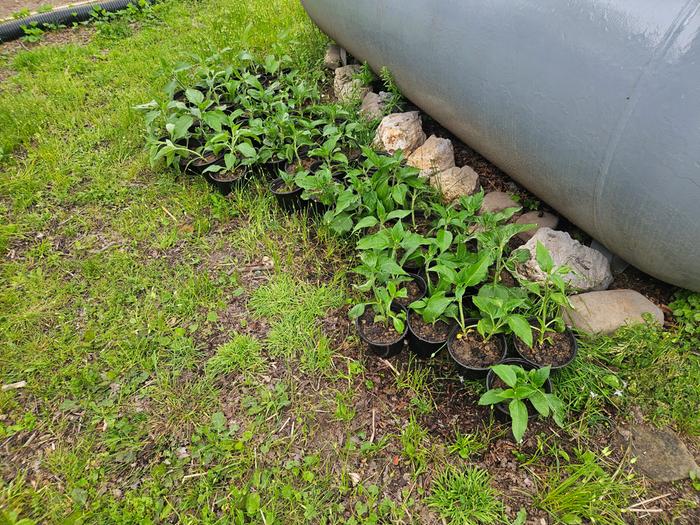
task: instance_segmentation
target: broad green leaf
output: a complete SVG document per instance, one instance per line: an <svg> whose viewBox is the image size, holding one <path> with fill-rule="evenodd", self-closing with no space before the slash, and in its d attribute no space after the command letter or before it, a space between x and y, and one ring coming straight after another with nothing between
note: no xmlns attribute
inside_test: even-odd
<svg viewBox="0 0 700 525"><path fill-rule="evenodd" d="M448 249L452 242L453 236L451 232L447 230L440 230L436 236L436 242L439 249L444 252Z"/></svg>
<svg viewBox="0 0 700 525"><path fill-rule="evenodd" d="M187 99L193 104L199 106L204 100L204 96L202 92L198 90L192 89L187 89L185 93Z"/></svg>
<svg viewBox="0 0 700 525"><path fill-rule="evenodd" d="M457 281L460 286L467 287L475 286L484 280L488 274L488 270L492 262L490 257L488 254L484 254L476 262L459 272L457 279Z"/></svg>
<svg viewBox="0 0 700 525"><path fill-rule="evenodd" d="M453 301L453 299L445 296L445 292L441 292L430 297L424 310L423 315L427 322L433 323L438 320L440 316L444 313L446 309Z"/></svg>
<svg viewBox="0 0 700 525"><path fill-rule="evenodd" d="M357 244L357 249L362 250L378 250L385 249L389 247L389 242L384 234L376 234L371 236L365 237L359 240Z"/></svg>
<svg viewBox="0 0 700 525"><path fill-rule="evenodd" d="M336 233L341 234L348 232L352 229L353 223L351 215L345 213L341 213L333 218L330 222L330 226Z"/></svg>
<svg viewBox="0 0 700 525"><path fill-rule="evenodd" d="M254 147L251 145L247 143L242 143L237 146L238 151L239 151L245 156L249 158L253 158L256 157L257 153Z"/></svg>
<svg viewBox="0 0 700 525"><path fill-rule="evenodd" d="M515 335L530 347L532 347L533 341L532 329L528 321L521 315L513 314L508 317L507 321L508 325Z"/></svg>
<svg viewBox="0 0 700 525"><path fill-rule="evenodd" d="M395 330L400 334L404 333L405 328L405 324L403 320L397 317L392 317L392 322Z"/></svg>
<svg viewBox="0 0 700 525"><path fill-rule="evenodd" d="M527 408L524 402L514 398L509 405L509 411L511 418L512 429L513 435L518 443L522 442L523 437L527 428L528 418L528 413Z"/></svg>
<svg viewBox="0 0 700 525"><path fill-rule="evenodd" d="M353 230L354 232L364 228L368 228L374 226L379 222L377 218L373 216L367 216L358 221Z"/></svg>
<svg viewBox="0 0 700 525"><path fill-rule="evenodd" d="M505 365L501 364L492 366L491 369L495 374L509 386L514 388L517 383L517 376L513 365Z"/></svg>
<svg viewBox="0 0 700 525"><path fill-rule="evenodd" d="M407 186L403 184L398 184L393 188L392 193L392 197L394 201L398 204L403 206L405 203L405 197L408 190Z"/></svg>
<svg viewBox="0 0 700 525"><path fill-rule="evenodd" d="M538 413L544 417L548 416L550 411L550 407L547 399L542 391L537 391L529 397L529 400Z"/></svg>
<svg viewBox="0 0 700 525"><path fill-rule="evenodd" d="M526 399L528 398L537 391L529 385L519 385L514 388L514 397L520 399Z"/></svg>
<svg viewBox="0 0 700 525"><path fill-rule="evenodd" d="M539 388L541 388L545 383L550 374L551 366L547 366L530 371L530 378L533 385Z"/></svg>
<svg viewBox="0 0 700 525"><path fill-rule="evenodd" d="M356 305L349 311L349 317L352 319L356 319L363 315L365 311L365 303L361 303Z"/></svg>
<svg viewBox="0 0 700 525"><path fill-rule="evenodd" d="M385 220L388 221L396 219L401 219L406 217L412 213L408 210L396 210L389 212L386 216Z"/></svg>
<svg viewBox="0 0 700 525"><path fill-rule="evenodd" d="M397 262L392 259L386 259L381 265L381 271L387 273L391 275L406 275L407 273Z"/></svg>
<svg viewBox="0 0 700 525"><path fill-rule="evenodd" d="M499 403L504 401L503 390L499 388L489 390L483 394L480 398L478 402L479 405L491 405Z"/></svg>
<svg viewBox="0 0 700 525"><path fill-rule="evenodd" d="M536 259L539 266L543 272L548 273L552 270L553 266L553 261L549 252L545 246L539 241L537 241L536 250Z"/></svg>

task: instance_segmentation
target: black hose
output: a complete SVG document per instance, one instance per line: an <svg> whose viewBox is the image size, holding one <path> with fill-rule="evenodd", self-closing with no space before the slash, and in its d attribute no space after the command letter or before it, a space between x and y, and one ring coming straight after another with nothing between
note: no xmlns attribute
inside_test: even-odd
<svg viewBox="0 0 700 525"><path fill-rule="evenodd" d="M53 26L62 25L67 26L88 20L96 9L111 12L118 11L126 8L131 4L138 6L141 2L137 0L106 0L76 6L57 9L49 12L36 14L20 19L7 22L0 24L0 43L7 42L21 37L26 34L23 27L35 27L42 29ZM153 0L147 0L150 4Z"/></svg>

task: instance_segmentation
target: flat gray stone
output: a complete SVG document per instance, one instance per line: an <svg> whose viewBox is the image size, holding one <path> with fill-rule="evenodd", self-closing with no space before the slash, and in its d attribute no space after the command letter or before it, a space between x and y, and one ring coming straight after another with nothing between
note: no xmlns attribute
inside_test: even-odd
<svg viewBox="0 0 700 525"><path fill-rule="evenodd" d="M578 242L567 233L544 227L537 230L530 240L524 244L523 248L530 251L531 257L528 261L519 267L519 271L527 278L534 281L542 281L545 277L536 260L536 246L539 241L547 248L552 258L555 267L568 266L572 271L562 277L574 288L580 292L604 290L612 283L613 279L608 259L599 252Z"/></svg>
<svg viewBox="0 0 700 525"><path fill-rule="evenodd" d="M640 323L644 322L643 314L648 313L661 325L665 321L662 310L637 291L624 289L619 290L597 291L570 296L572 309L567 308L564 312L564 318L568 325L591 334L611 334L624 325Z"/></svg>
<svg viewBox="0 0 700 525"><path fill-rule="evenodd" d="M504 192L496 191L494 192L490 192L485 195L480 211L480 213L497 213L506 209L514 207L519 207L520 205L514 201L512 195Z"/></svg>
<svg viewBox="0 0 700 525"><path fill-rule="evenodd" d="M554 214L547 212L530 211L520 216L515 222L518 224L533 224L537 227L517 235L518 237L525 242L534 236L537 230L544 227L555 230L558 225L560 219Z"/></svg>
<svg viewBox="0 0 700 525"><path fill-rule="evenodd" d="M633 467L649 478L657 482L668 482L688 479L691 471L700 472L698 465L686 446L675 433L664 429L655 429L641 425L633 425L628 431L622 432L623 436L627 437L632 453L637 459Z"/></svg>
<svg viewBox="0 0 700 525"><path fill-rule="evenodd" d="M341 50L339 46L335 44L329 44L326 50L324 58L324 63L325 67L329 69L334 70L342 66L341 54Z"/></svg>
<svg viewBox="0 0 700 525"><path fill-rule="evenodd" d="M334 87L334 93L337 99L341 102L349 102L356 99L361 100L370 89L363 85L360 79L354 77L359 73L361 66L354 64L335 68Z"/></svg>

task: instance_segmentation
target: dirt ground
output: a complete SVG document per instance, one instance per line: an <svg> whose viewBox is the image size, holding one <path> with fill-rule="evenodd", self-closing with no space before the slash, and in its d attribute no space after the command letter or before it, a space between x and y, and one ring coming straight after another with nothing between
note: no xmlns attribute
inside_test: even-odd
<svg viewBox="0 0 700 525"><path fill-rule="evenodd" d="M62 2L58 0L0 0L0 20L7 18L11 18L14 14L24 9L28 9L33 12L39 8L48 5L57 6L66 5L66 2Z"/></svg>

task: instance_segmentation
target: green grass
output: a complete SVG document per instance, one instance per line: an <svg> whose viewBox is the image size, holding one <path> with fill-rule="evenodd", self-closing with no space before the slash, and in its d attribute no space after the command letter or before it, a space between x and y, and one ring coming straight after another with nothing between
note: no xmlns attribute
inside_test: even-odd
<svg viewBox="0 0 700 525"><path fill-rule="evenodd" d="M607 465L604 457L598 457L591 451L579 452L573 462L564 454L565 463L552 469L536 500L536 505L551 514L560 523L599 523L603 525L623 525L626 521L624 513L636 489L631 478L621 465L610 474L611 466Z"/></svg>
<svg viewBox="0 0 700 525"><path fill-rule="evenodd" d="M149 166L143 146L143 120L132 106L165 96L163 89L178 62L230 47L232 60L245 46L260 54L282 48L307 69L318 69L327 39L311 24L297 0L170 0L142 13L93 24L88 41L35 47L1 57L0 110L0 374L2 385L26 380L26 388L0 392L0 522L12 512L40 523L420 523L424 516L461 523L500 523L503 503L484 472L466 464L487 451L502 433L462 427L448 442L429 432L428 421L443 418L439 398L442 379L433 368L414 360L382 375L380 361L350 357L345 351L357 343L352 337L340 342L324 323L340 315L349 294L347 247L308 217L281 213L260 183L225 198L211 192L205 183ZM670 335L638 329L584 344L575 368L561 375L559 388L587 429L612 417L611 407L640 403L651 421L699 433L689 409L697 399L697 357ZM381 390L395 390L392 407L378 406L375 431L366 411ZM555 516L581 508L581 504L541 497L540 503ZM411 478L400 488L392 470L395 461ZM546 480L550 487L560 487L563 469ZM457 460L465 463L456 470L446 468ZM603 465L607 477L615 470Z"/></svg>
<svg viewBox="0 0 700 525"><path fill-rule="evenodd" d="M431 494L428 499L429 506L434 507L446 522L457 525L486 525L503 523L503 504L499 498L499 494L490 485L490 476L485 470L471 467L461 470L449 467L434 480Z"/></svg>
<svg viewBox="0 0 700 525"><path fill-rule="evenodd" d="M235 335L230 341L217 348L215 355L210 358L206 364L206 370L208 374L215 377L221 375L234 373L239 374L246 374L261 370L264 364L261 352L261 344L250 336L240 335Z"/></svg>

